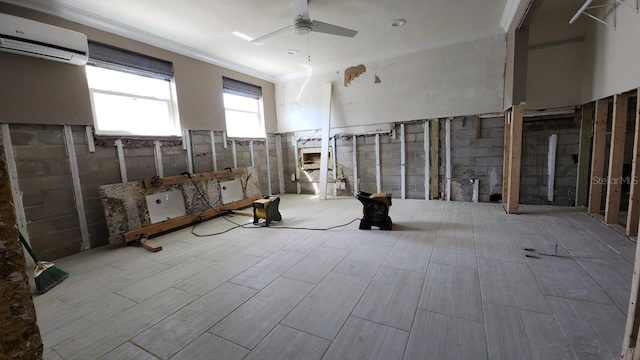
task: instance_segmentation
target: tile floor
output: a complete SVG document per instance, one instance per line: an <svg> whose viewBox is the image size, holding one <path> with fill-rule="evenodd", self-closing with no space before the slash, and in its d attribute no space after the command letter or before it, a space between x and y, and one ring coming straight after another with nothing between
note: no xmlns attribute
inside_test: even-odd
<svg viewBox="0 0 640 360"><path fill-rule="evenodd" d="M52 290L34 299L48 359L452 359L619 359L636 245L591 217L571 208L521 205L521 215L505 215L500 205L394 199L390 210L394 231L358 230L358 222L339 229L319 231L267 228L240 228L212 237L195 237L189 227L155 239L165 250L154 254L137 247L112 248L108 246L54 261L57 266L70 272L70 277ZM294 227L326 227L345 223L360 216L362 207L356 199L344 198L321 201L309 196L283 194L280 209L284 220L278 225ZM221 218L199 224L194 230L200 234L217 232L234 225ZM557 242L559 256L524 257L522 247L535 248L538 253L554 254ZM245 223L252 219L237 215L230 220Z"/></svg>

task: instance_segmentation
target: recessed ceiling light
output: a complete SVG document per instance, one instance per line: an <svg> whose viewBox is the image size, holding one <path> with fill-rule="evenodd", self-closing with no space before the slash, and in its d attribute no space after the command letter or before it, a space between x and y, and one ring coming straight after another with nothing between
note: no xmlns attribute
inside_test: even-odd
<svg viewBox="0 0 640 360"><path fill-rule="evenodd" d="M299 54L299 50L295 49L289 49L285 52L289 55L295 55Z"/></svg>
<svg viewBox="0 0 640 360"><path fill-rule="evenodd" d="M401 27L402 26L406 24L406 20L404 19L397 19L392 21L388 23L388 25L393 28Z"/></svg>

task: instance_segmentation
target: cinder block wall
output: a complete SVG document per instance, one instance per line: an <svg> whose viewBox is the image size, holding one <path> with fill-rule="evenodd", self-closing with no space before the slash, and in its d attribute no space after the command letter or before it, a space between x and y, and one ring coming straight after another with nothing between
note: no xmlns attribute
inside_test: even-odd
<svg viewBox="0 0 640 360"><path fill-rule="evenodd" d="M17 169L19 186L22 193L27 225L28 236L36 253L44 259L52 260L79 252L83 249L79 217L75 202L69 158L67 153L63 126L53 125L9 124L10 133ZM99 138L95 139L95 152L89 152L85 126L71 126L90 244L91 249L108 244L108 233L99 191L101 185L121 182L120 166L114 139ZM138 181L156 176L154 140L123 139L123 146L127 181ZM180 140L162 140L161 145L163 172L164 176L175 176L187 171L187 153ZM191 131L194 172L205 172L214 170L209 131ZM259 179L263 195L268 193L268 184L265 140L253 140L254 162L260 174ZM227 148L224 147L222 132L217 131L214 135L218 170L233 168L232 141L227 139ZM251 147L248 141L236 141L236 151L238 167L251 166ZM273 193L278 193L278 175L274 135L269 135L268 140L273 146L268 150L273 159L270 164Z"/></svg>

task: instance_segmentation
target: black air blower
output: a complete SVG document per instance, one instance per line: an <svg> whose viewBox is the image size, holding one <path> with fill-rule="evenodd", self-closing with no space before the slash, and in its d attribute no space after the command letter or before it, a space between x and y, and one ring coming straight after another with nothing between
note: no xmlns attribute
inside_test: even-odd
<svg viewBox="0 0 640 360"><path fill-rule="evenodd" d="M392 219L388 216L391 203L391 193L378 193L372 194L364 192L358 192L356 197L363 205L363 217L360 223L359 229L371 229L373 225L378 227L382 230L392 230Z"/></svg>

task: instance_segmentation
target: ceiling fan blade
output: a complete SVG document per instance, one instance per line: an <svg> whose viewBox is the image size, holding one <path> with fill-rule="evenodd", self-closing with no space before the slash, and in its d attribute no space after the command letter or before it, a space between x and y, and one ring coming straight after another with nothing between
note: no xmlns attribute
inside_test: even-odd
<svg viewBox="0 0 640 360"><path fill-rule="evenodd" d="M309 19L308 10L308 0L293 0L293 1L294 20L303 19Z"/></svg>
<svg viewBox="0 0 640 360"><path fill-rule="evenodd" d="M255 39L250 42L255 43L256 43L260 42L264 40L280 34L289 31L293 31L293 24L288 26L280 29L260 37Z"/></svg>
<svg viewBox="0 0 640 360"><path fill-rule="evenodd" d="M353 37L359 32L354 30L322 22L314 20L312 23L312 31L334 35L349 37Z"/></svg>

